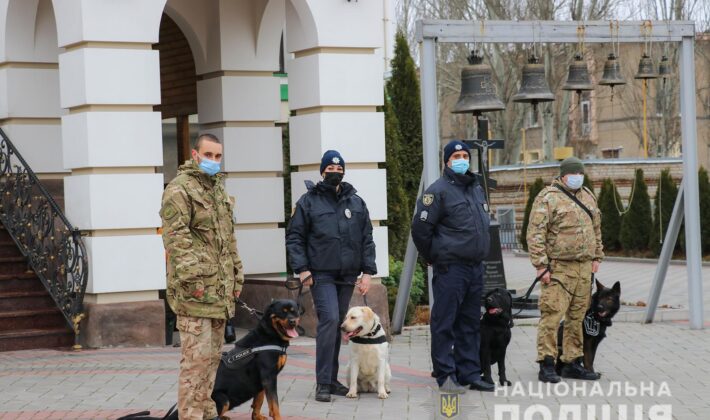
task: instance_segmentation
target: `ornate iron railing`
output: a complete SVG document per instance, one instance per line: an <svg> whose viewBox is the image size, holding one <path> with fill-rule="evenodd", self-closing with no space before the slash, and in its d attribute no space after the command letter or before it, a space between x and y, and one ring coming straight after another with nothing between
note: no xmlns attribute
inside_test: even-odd
<svg viewBox="0 0 710 420"><path fill-rule="evenodd" d="M0 130L0 220L47 290L64 316L68 324L75 331L75 338L78 342L79 324L83 316L83 300L88 278L88 262L86 249L78 229L73 227L55 201L43 186L35 174L2 129Z"/></svg>

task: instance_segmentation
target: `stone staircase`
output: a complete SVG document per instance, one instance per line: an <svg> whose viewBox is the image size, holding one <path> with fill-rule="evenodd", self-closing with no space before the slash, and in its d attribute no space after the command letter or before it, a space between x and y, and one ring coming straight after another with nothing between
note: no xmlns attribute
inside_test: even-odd
<svg viewBox="0 0 710 420"><path fill-rule="evenodd" d="M26 259L21 253L4 227L0 224L0 351L9 351L26 349L68 347L74 344L74 333L68 326L62 314L40 280L28 265Z"/></svg>

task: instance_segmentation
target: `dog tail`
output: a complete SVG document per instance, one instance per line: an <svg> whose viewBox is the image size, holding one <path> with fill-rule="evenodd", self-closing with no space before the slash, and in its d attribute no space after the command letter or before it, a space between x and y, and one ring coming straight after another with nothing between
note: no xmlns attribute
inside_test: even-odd
<svg viewBox="0 0 710 420"><path fill-rule="evenodd" d="M153 417L149 416L151 411L143 411L131 414L121 417L115 420L168 420L172 418L178 419L177 418L176 404L175 404L166 412L165 416L161 417Z"/></svg>

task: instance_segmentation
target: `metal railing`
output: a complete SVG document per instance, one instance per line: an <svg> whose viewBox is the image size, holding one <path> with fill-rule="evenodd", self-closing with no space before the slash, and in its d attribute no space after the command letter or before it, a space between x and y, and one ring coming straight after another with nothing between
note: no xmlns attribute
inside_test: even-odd
<svg viewBox="0 0 710 420"><path fill-rule="evenodd" d="M79 324L83 318L83 300L88 278L88 261L86 249L78 229L73 227L55 201L43 186L35 174L2 129L0 131L0 221L45 287L62 313L68 324L74 331L78 343Z"/></svg>
<svg viewBox="0 0 710 420"><path fill-rule="evenodd" d="M504 250L517 250L522 249L522 245L520 242L520 237L522 226L522 224L515 223L511 224L499 224L499 232L501 247Z"/></svg>

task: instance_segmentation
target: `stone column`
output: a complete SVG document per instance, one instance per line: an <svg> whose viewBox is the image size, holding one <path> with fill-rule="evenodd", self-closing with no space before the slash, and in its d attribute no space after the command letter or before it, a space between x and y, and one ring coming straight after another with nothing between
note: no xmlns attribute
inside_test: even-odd
<svg viewBox="0 0 710 420"><path fill-rule="evenodd" d="M160 102L160 80L158 53L150 48L158 39L159 24L165 0L90 1L56 0L54 4L58 29L58 44L65 49L59 56L61 107L67 111L62 118L63 166L72 173L64 181L67 218L84 233L89 259L89 280L85 298L87 318L82 325L83 342L92 347L115 345L162 345L164 341L164 308L156 290L165 288L165 257L161 239L156 230L161 224L158 212L163 188L161 174L156 173L156 167L162 165L162 138L160 113L153 111L153 106Z"/></svg>

